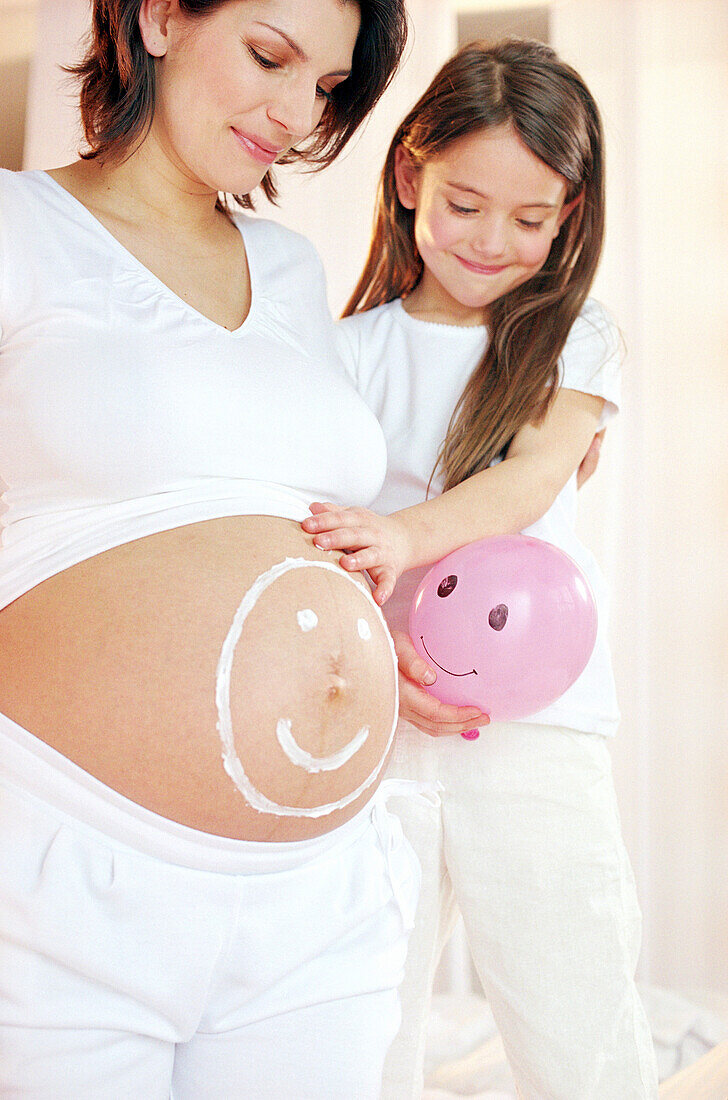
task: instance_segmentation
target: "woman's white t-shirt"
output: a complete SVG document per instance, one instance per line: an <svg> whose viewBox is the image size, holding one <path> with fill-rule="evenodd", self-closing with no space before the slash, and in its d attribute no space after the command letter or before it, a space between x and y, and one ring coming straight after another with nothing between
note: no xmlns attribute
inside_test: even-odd
<svg viewBox="0 0 728 1100"><path fill-rule="evenodd" d="M241 327L229 332L184 302L122 246L88 210L44 171L12 172L0 169L0 608L50 576L106 549L163 530L221 516L260 514L303 520L313 499L332 499L344 504L371 502L381 486L385 467L385 443L375 418L355 391L341 363L320 260L307 239L271 221L235 214L250 270L252 304Z"/></svg>
<svg viewBox="0 0 728 1100"><path fill-rule="evenodd" d="M384 486L371 508L384 515L425 501L430 476L453 411L470 376L484 352L488 331L483 327L460 327L427 322L411 317L398 300L343 320L338 327L344 360L360 393L381 424L387 441L388 461ZM526 721L610 735L616 731L619 715L607 636L608 604L606 585L596 561L576 535L577 486L574 473L546 514L522 532L552 543L570 555L589 579L596 599L599 625L595 647L585 671L561 698ZM616 413L619 404L621 359L619 332L601 304L589 298L570 332L559 364L561 386L605 398L600 427ZM411 570L400 578L395 592L383 609L391 628L407 631L409 611L413 595L428 567ZM429 495L443 491L441 478L434 478Z"/></svg>

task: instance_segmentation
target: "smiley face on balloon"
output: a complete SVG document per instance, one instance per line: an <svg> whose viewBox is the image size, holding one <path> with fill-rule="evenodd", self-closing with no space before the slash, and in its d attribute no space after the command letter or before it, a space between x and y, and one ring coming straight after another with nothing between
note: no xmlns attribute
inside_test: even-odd
<svg viewBox="0 0 728 1100"><path fill-rule="evenodd" d="M477 706L497 722L529 717L555 701L576 681L586 667L596 641L597 617L595 601L586 577L568 555L550 543L527 536L516 535L481 540L453 552L429 570L416 592L410 612L409 631L417 651L437 672L437 681L428 691L445 703Z"/></svg>

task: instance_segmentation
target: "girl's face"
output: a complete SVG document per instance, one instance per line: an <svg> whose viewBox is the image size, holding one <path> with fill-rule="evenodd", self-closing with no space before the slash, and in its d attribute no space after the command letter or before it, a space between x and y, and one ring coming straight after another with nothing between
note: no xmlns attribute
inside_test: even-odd
<svg viewBox="0 0 728 1100"><path fill-rule="evenodd" d="M425 268L417 292L418 309L445 316L458 324L479 324L487 320L487 306L537 273L546 261L553 241L575 204L564 205L567 181L536 157L508 124L476 133L453 142L444 152L416 170L402 146L397 150L396 177L399 197L404 206L415 210L415 241Z"/></svg>
<svg viewBox="0 0 728 1100"><path fill-rule="evenodd" d="M253 191L275 159L312 133L319 122L333 89L348 76L360 23L359 5L352 0L228 0L206 17L189 17L179 10L177 0L144 0L140 13L140 26L147 51L157 58L156 107L150 135L165 158L192 191L222 191L241 194Z"/></svg>

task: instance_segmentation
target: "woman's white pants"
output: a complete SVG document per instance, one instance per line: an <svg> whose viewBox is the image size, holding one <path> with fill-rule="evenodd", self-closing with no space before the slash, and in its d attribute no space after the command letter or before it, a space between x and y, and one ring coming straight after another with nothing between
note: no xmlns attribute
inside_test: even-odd
<svg viewBox="0 0 728 1100"><path fill-rule="evenodd" d="M422 889L402 990L403 1025L385 1063L383 1100L421 1100L425 1034L435 969L459 907L476 968L491 1007L523 1100L650 1100L657 1096L657 1072L648 1023L633 981L642 929L633 877L622 839L607 743L601 735L512 722L483 728L476 742L459 737L432 739L401 723L389 774L442 785L441 808L392 800L422 864Z"/></svg>
<svg viewBox="0 0 728 1100"><path fill-rule="evenodd" d="M32 1100L236 1100L378 1100L383 1059L400 1021L398 994L419 885L419 866L398 822L385 808L386 786L350 823L311 841L267 844L218 838L169 822L123 799L6 719L0 718L0 1097Z"/></svg>

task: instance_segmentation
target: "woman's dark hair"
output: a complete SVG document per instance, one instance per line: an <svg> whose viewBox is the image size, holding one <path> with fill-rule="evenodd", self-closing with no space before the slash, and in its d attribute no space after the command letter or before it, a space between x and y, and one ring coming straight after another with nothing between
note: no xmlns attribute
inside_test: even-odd
<svg viewBox="0 0 728 1100"><path fill-rule="evenodd" d="M144 46L139 25L140 0L93 0L92 25L85 57L67 70L81 82L80 105L83 130L88 148L80 155L85 159L124 160L146 136L153 117L155 102L155 63ZM343 3L356 3L361 13L361 24L353 55L351 75L335 88L318 125L305 147L292 151L278 163L304 161L317 170L333 162L388 86L401 59L407 36L407 23L404 0L339 0ZM180 11L189 16L204 18L229 0L179 0ZM274 201L277 191L269 170L260 184L267 198ZM252 207L251 197L233 196L243 207Z"/></svg>
<svg viewBox="0 0 728 1100"><path fill-rule="evenodd" d="M424 271L414 238L415 212L399 203L395 175L395 152L401 145L417 170L444 152L454 141L509 124L531 152L567 181L565 203L579 199L553 243L541 271L491 304L487 312L489 342L455 409L437 461L447 490L485 467L506 450L519 428L544 416L558 388L558 361L570 330L583 305L597 269L604 235L604 188L603 135L598 109L582 78L543 43L522 39L507 39L493 46L481 41L467 44L444 65L395 133L383 169L370 251L361 278L343 314L350 315L410 294Z"/></svg>

